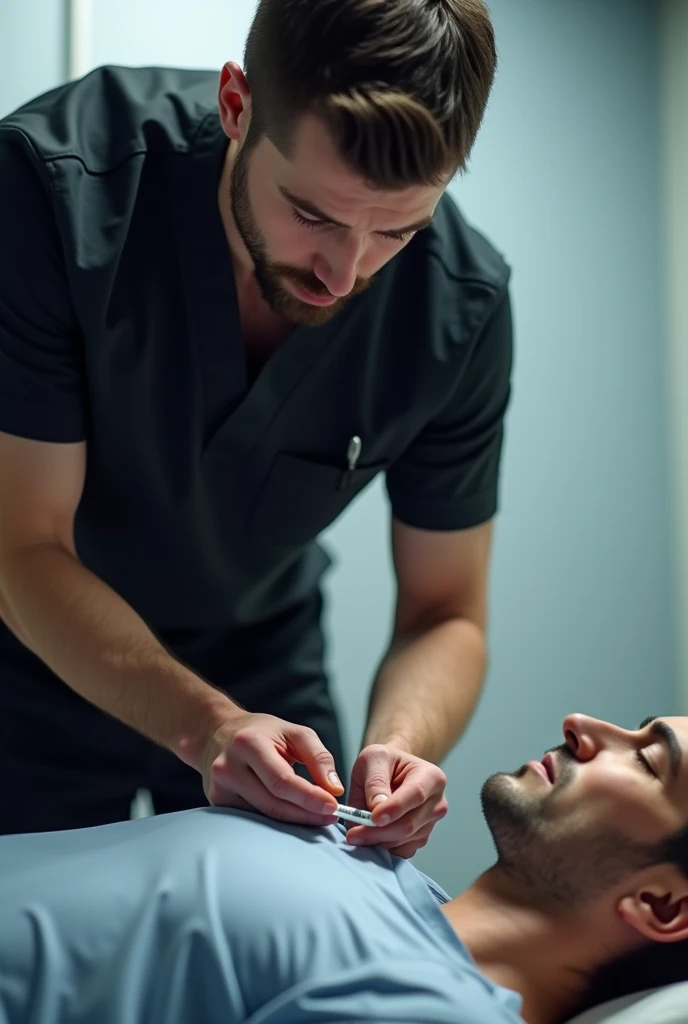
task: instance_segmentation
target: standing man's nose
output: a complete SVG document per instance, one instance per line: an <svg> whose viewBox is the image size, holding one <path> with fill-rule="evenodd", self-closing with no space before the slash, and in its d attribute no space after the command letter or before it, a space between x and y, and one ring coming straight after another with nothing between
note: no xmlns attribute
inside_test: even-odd
<svg viewBox="0 0 688 1024"><path fill-rule="evenodd" d="M357 278L358 268L362 247L361 241L350 236L341 240L333 241L331 248L317 256L314 265L314 273L325 286L331 294L339 298L348 296L353 289Z"/></svg>

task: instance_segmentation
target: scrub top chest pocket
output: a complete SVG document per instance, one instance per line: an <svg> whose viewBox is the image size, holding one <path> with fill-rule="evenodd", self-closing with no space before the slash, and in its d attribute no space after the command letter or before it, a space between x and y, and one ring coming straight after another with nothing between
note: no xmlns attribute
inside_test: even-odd
<svg viewBox="0 0 688 1024"><path fill-rule="evenodd" d="M305 544L314 539L335 520L352 500L378 474L389 466L390 460L379 460L366 464L365 457L361 457L361 441L357 438L352 438L345 457L337 461L314 455L278 453L273 462L251 518L248 531L263 542L284 546Z"/></svg>

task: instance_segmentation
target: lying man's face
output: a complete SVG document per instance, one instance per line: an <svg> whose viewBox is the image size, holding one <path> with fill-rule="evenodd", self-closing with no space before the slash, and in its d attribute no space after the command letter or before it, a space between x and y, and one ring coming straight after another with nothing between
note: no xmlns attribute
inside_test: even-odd
<svg viewBox="0 0 688 1024"><path fill-rule="evenodd" d="M533 896L539 905L568 911L623 882L631 874L656 862L656 851L662 843L688 826L688 717L647 720L634 732L579 714L568 716L562 724L566 743L552 749L541 762L531 762L515 772L494 774L485 783L481 795L484 813L496 846L501 867Z"/></svg>

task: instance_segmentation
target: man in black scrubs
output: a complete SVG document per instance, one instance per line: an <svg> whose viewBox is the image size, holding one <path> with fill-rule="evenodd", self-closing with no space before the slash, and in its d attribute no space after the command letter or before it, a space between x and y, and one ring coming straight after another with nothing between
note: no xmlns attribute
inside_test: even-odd
<svg viewBox="0 0 688 1024"><path fill-rule="evenodd" d="M216 74L181 70L104 68L35 100L0 123L0 713L0 832L78 827L125 818L137 787L149 787L158 813L210 802L256 809L291 822L329 823L346 778L350 802L372 809L382 797L392 824L350 829L350 842L382 842L400 856L412 856L447 809L440 761L462 732L479 698L485 663L486 580L512 360L507 266L487 241L465 223L444 189L469 156L491 88L496 59L490 18L482 0L261 0L246 47L246 75L232 62ZM393 639L373 685L365 736L349 781L324 667L319 581L329 562L314 539L380 471L386 473L398 594Z"/></svg>

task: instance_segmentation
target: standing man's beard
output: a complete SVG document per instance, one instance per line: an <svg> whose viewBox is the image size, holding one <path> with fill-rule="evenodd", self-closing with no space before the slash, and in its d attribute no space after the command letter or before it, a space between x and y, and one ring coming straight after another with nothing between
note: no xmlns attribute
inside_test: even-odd
<svg viewBox="0 0 688 1024"><path fill-rule="evenodd" d="M266 244L253 215L248 194L248 155L245 144L237 154L231 171L230 198L231 211L239 234L254 264L255 276L265 300L275 314L295 325L319 326L333 319L353 296L365 290L373 279L357 279L351 293L328 307L314 306L300 300L282 287L280 279L288 278L316 296L325 296L329 294L322 282L312 274L289 265L269 261Z"/></svg>
<svg viewBox="0 0 688 1024"><path fill-rule="evenodd" d="M498 854L497 867L516 882L519 890L532 905L554 913L568 912L601 895L634 873L654 863L654 850L647 845L634 843L612 826L590 823L582 806L579 818L575 813L563 819L551 813L559 794L575 776L574 760L570 752L557 748L559 773L551 789L543 789L543 793L527 792L513 783L531 769L524 768L514 773L500 773L490 776L484 784L481 793L482 809Z"/></svg>

